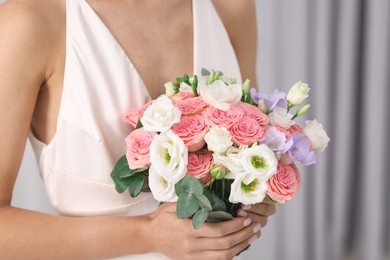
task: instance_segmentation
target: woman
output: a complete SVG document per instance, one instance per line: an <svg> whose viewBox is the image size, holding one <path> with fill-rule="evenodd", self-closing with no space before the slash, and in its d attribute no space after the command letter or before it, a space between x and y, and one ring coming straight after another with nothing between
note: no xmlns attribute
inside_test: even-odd
<svg viewBox="0 0 390 260"><path fill-rule="evenodd" d="M9 0L0 7L0 131L0 258L8 259L25 257L41 259L61 258L80 259L88 258L97 259L130 255L127 259L163 259L167 257L179 259L230 259L260 236L260 227L266 224L268 216L275 212L274 206L264 203L241 209L238 218L231 221L215 224L206 223L200 230L194 231L189 220L179 220L175 214L175 204L167 203L157 209L158 204L146 193L133 200L127 194L119 195L114 190L108 173L123 150L123 140L130 129L119 120L129 108L139 106L163 93L163 84L178 75L198 73L202 67L219 69L232 76L255 79L256 35L256 21L253 1L199 0L194 1L172 0L167 1L105 0ZM54 207L61 215L55 216L14 208L10 204L14 185L28 134L34 147L48 194Z"/></svg>

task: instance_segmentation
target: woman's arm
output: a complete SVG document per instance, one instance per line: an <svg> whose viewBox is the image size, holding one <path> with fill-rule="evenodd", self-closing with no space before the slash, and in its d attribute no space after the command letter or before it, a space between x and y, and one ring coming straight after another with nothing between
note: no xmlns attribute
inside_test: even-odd
<svg viewBox="0 0 390 260"><path fill-rule="evenodd" d="M221 224L206 224L198 231L193 231L190 220L180 220L176 217L174 204L167 204L153 214L136 217L117 217L113 216L91 217L60 217L11 207L12 192L22 158L27 136L41 86L50 80L56 73L55 58L56 54L55 27L50 19L45 19L46 13L36 6L44 6L57 1L9 1L0 7L0 179L0 259L22 259L27 257L31 259L93 259L110 258L121 255L151 252L161 252L171 257L175 256L181 259L212 259L231 258L248 245L250 239L257 238L260 234L254 231L255 224L246 218L240 218Z"/></svg>

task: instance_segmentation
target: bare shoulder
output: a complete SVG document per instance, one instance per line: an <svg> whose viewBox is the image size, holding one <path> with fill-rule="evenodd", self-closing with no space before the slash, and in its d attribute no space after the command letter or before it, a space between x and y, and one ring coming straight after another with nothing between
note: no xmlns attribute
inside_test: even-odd
<svg viewBox="0 0 390 260"><path fill-rule="evenodd" d="M14 59L23 58L21 59L38 58L33 61L50 62L51 50L55 50L55 47L61 39L61 28L64 24L65 14L63 1L57 0L9 0L0 6L0 51L0 56L5 53L15 52Z"/></svg>
<svg viewBox="0 0 390 260"><path fill-rule="evenodd" d="M248 78L252 80L253 85L256 85L256 69L255 67L256 63L257 41L257 27L255 1L253 0L212 0L227 30L238 59L243 79Z"/></svg>

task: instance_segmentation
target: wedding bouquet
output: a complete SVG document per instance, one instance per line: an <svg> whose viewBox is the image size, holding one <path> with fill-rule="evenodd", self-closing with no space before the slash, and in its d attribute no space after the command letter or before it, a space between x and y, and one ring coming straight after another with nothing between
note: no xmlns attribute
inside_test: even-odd
<svg viewBox="0 0 390 260"><path fill-rule="evenodd" d="M205 221L216 222L231 219L236 216L241 203L247 205L262 202L266 197L275 203L283 204L294 197L300 186L300 174L294 162L310 165L316 162L315 150L324 150L327 146L329 139L321 124L316 121L307 121L302 128L293 120L302 115L309 109L310 105L300 106L307 96L310 89L307 84L297 81L287 94L276 90L271 94L258 93L254 88L250 89L250 81L246 80L243 85L237 84L235 79L227 77L219 72L202 70L202 76L190 78L186 75L166 84L166 94L146 104L142 107L133 109L125 115L124 120L135 128L126 139L126 154L119 160L111 174L117 191L121 193L127 189L132 197L136 197L142 190L149 189L158 202L177 202L177 217L182 218L192 218L193 228L198 229Z"/></svg>

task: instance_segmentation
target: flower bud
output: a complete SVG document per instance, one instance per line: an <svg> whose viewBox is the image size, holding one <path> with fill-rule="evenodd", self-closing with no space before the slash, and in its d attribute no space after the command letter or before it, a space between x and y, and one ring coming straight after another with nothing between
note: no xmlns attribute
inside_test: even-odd
<svg viewBox="0 0 390 260"><path fill-rule="evenodd" d="M292 86L287 95L287 100L290 107L301 104L304 100L304 99L308 97L308 92L309 94L310 89L307 84L300 81L299 81Z"/></svg>
<svg viewBox="0 0 390 260"><path fill-rule="evenodd" d="M258 103L258 106L259 110L265 114L268 114L269 110L268 111L268 107L266 103L263 99L260 99Z"/></svg>
<svg viewBox="0 0 390 260"><path fill-rule="evenodd" d="M249 94L250 84L250 80L248 79L247 78L242 86L243 92L246 96L247 95Z"/></svg>
<svg viewBox="0 0 390 260"><path fill-rule="evenodd" d="M223 179L225 177L227 170L225 166L221 165L214 165L211 169L211 173L212 179Z"/></svg>
<svg viewBox="0 0 390 260"><path fill-rule="evenodd" d="M295 117L301 116L307 112L307 110L312 106L309 104L306 105L298 109L296 113Z"/></svg>
<svg viewBox="0 0 390 260"><path fill-rule="evenodd" d="M165 93L167 96L171 96L171 95L175 94L175 87L173 83L174 82L168 81L170 82L166 82L164 85L165 89Z"/></svg>

